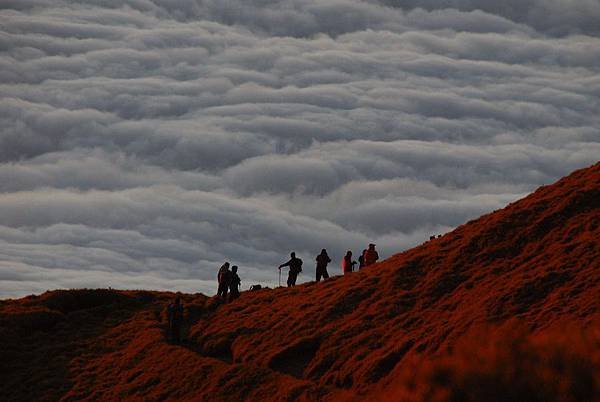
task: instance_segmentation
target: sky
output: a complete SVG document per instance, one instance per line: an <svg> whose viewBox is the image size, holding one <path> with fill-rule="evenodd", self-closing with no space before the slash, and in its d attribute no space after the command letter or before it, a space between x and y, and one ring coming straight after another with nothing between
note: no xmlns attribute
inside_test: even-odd
<svg viewBox="0 0 600 402"><path fill-rule="evenodd" d="M277 268L294 250L305 263L299 282L314 280L314 257L325 247L332 258L330 274L341 274L340 262L347 249L357 256L368 243L375 243L383 259L520 198L533 190L600 159L600 8L598 0L389 0L385 1L319 0L0 0L0 298L17 297L58 288L115 288L175 290L216 294L216 272L225 260L239 266L243 291L253 284L277 285Z"/></svg>

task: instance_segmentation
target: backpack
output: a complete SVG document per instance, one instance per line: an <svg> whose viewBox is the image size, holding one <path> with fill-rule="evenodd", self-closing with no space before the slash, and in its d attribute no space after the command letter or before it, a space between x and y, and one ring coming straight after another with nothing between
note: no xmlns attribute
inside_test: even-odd
<svg viewBox="0 0 600 402"><path fill-rule="evenodd" d="M298 273L302 272L302 260L298 258L295 259L296 263L290 265L290 270L293 272Z"/></svg>

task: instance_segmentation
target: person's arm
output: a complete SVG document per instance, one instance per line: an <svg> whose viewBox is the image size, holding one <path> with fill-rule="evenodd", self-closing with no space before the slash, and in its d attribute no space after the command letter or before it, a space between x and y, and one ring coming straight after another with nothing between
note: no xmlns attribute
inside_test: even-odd
<svg viewBox="0 0 600 402"><path fill-rule="evenodd" d="M279 268L280 269L284 267L289 266L292 260L290 259L289 261L285 263L280 265Z"/></svg>

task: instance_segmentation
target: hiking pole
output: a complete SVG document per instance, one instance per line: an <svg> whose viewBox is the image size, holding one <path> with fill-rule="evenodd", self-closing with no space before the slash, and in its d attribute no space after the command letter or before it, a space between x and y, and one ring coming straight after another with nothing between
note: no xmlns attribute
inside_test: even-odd
<svg viewBox="0 0 600 402"><path fill-rule="evenodd" d="M281 268L279 268L279 287L281 287Z"/></svg>

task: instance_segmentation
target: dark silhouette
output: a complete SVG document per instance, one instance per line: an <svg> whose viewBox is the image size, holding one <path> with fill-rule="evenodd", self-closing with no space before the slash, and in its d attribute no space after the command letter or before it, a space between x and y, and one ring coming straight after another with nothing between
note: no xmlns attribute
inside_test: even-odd
<svg viewBox="0 0 600 402"><path fill-rule="evenodd" d="M279 270L287 265L289 267L289 271L288 275L287 284L288 287L295 286L298 274L302 271L302 260L295 256L295 252L291 252L291 259L287 262L283 264L278 267Z"/></svg>
<svg viewBox="0 0 600 402"><path fill-rule="evenodd" d="M364 268L365 264L364 260L364 256L367 250L365 249L364 249L358 259L359 266L359 270L363 268Z"/></svg>
<svg viewBox="0 0 600 402"><path fill-rule="evenodd" d="M366 267L375 264L379 258L378 252L375 249L375 244L370 243L368 249L363 252L364 266Z"/></svg>
<svg viewBox="0 0 600 402"><path fill-rule="evenodd" d="M354 267L357 263L356 261L352 261L352 252L348 250L342 261L342 268L344 275L348 274L354 271Z"/></svg>
<svg viewBox="0 0 600 402"><path fill-rule="evenodd" d="M217 296L221 298L223 301L227 301L227 295L229 287L231 280L231 271L229 271L229 266L230 266L229 262L225 262L219 270L218 275L218 289Z"/></svg>
<svg viewBox="0 0 600 402"><path fill-rule="evenodd" d="M327 269L328 264L331 260L327 253L326 249L322 249L321 253L316 257L316 281L319 282L323 276L323 279L328 279L329 275Z"/></svg>
<svg viewBox="0 0 600 402"><path fill-rule="evenodd" d="M251 285L249 290L251 291L255 291L260 290L262 289L262 285L258 284L254 284L256 285Z"/></svg>
<svg viewBox="0 0 600 402"><path fill-rule="evenodd" d="M239 289L241 284L241 280L237 273L238 267L234 265L231 270L230 276L231 276L230 280L229 289L230 291L229 300L232 301L238 298L240 295Z"/></svg>
<svg viewBox="0 0 600 402"><path fill-rule="evenodd" d="M180 344L181 340L181 328L183 320L183 313L184 309L179 296L177 296L173 303L169 304L167 309L168 321L168 336L170 340L173 344Z"/></svg>

